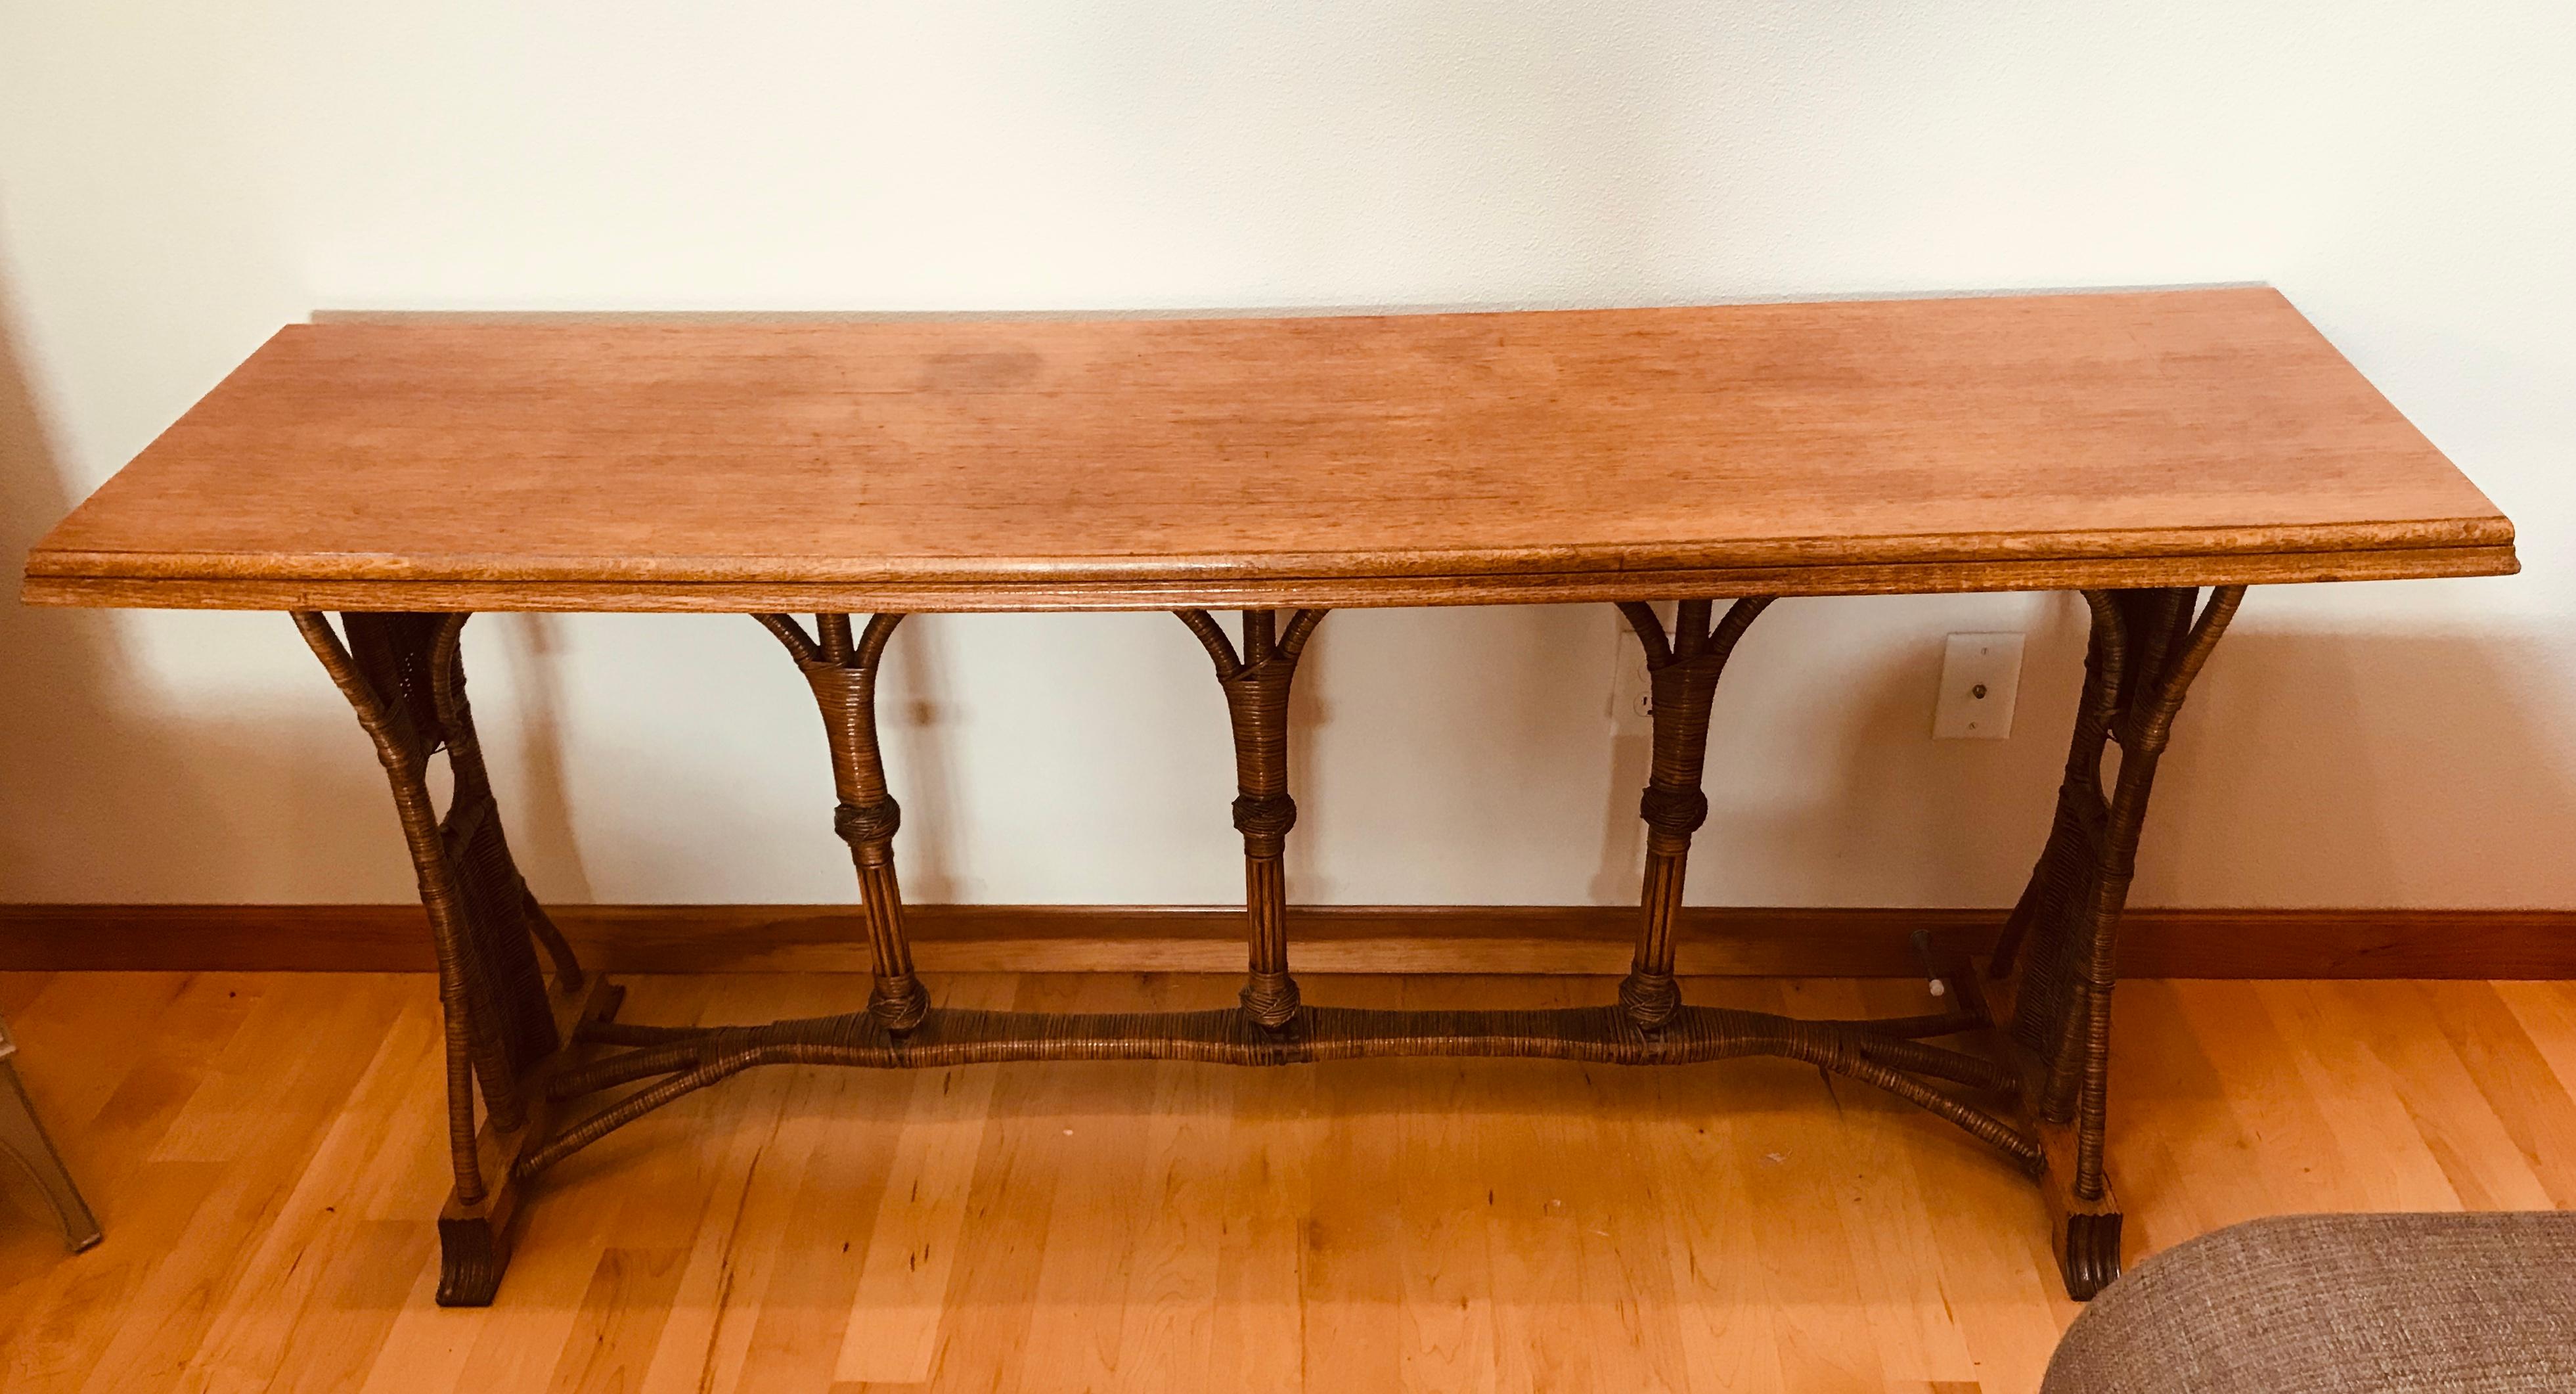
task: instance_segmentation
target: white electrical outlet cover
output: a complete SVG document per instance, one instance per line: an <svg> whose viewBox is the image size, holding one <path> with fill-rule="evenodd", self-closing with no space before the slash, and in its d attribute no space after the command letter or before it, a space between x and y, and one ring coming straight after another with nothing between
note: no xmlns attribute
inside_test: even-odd
<svg viewBox="0 0 2576 1394"><path fill-rule="evenodd" d="M1932 733L1935 739L2008 739L2014 714L2025 635L2018 633L1976 633L1949 635Z"/></svg>

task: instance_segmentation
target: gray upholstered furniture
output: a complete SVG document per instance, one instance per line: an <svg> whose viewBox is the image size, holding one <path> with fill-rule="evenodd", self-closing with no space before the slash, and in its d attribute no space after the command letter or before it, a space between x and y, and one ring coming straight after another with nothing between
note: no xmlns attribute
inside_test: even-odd
<svg viewBox="0 0 2576 1394"><path fill-rule="evenodd" d="M2308 1215L2271 1218L2228 1227L2153 1257L2097 1296L2062 1338L2043 1385L2043 1394L2349 1394L2388 1391L2500 1394L2576 1391L2576 1212Z"/></svg>
<svg viewBox="0 0 2576 1394"><path fill-rule="evenodd" d="M76 1252L98 1243L103 1237L98 1223L68 1175L35 1114L14 1067L16 1046L4 1020L0 1020L0 1150L24 1166L34 1177L59 1215L69 1242Z"/></svg>

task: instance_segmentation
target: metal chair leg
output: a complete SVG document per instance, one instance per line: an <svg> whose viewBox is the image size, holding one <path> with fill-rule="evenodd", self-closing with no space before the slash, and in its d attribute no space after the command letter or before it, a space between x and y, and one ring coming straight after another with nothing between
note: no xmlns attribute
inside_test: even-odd
<svg viewBox="0 0 2576 1394"><path fill-rule="evenodd" d="M0 1027L0 1152L6 1152L26 1168L46 1194L60 1218L70 1247L77 1253L98 1244L103 1236L97 1221L68 1174L36 1116L8 1055L15 1051L4 1027Z"/></svg>

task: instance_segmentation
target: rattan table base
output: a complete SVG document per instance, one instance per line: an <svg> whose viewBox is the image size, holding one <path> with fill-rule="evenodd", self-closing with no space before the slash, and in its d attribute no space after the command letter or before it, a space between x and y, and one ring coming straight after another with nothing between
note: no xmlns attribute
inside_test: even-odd
<svg viewBox="0 0 2576 1394"><path fill-rule="evenodd" d="M1701 785L1713 693L1735 645L1771 599L1681 599L1669 630L1645 601L1620 604L1648 658L1654 705L1653 765L1639 813L1649 827L1638 948L1614 1003L1543 1011L1390 1011L1308 1006L1290 972L1283 851L1297 814L1287 786L1288 698L1299 658L1325 613L1245 611L1239 643L1206 611L1178 612L1209 654L1231 718L1239 778L1232 814L1246 851L1248 968L1239 1008L1197 1012L1058 1014L936 1008L914 972L892 852L901 812L887 788L874 719L874 684L898 616L759 617L807 680L823 720L838 796L833 824L851 850L869 931L875 976L863 1010L756 1026L666 1027L616 1021L622 990L581 967L515 869L473 728L458 641L468 615L407 613L296 614L295 620L356 711L389 776L435 937L446 1026L447 1133L454 1189L441 1217L441 1304L484 1305L497 1293L520 1204L548 1166L665 1103L756 1065L795 1064L902 1068L1059 1059L1174 1059L1251 1066L1390 1056L1526 1056L1645 1066L1767 1055L1792 1058L1882 1088L1971 1133L2040 1184L2069 1293L2085 1299L2119 1272L2121 1223L2104 1169L2110 1012L2117 935L2154 774L2185 693L2241 600L2243 587L2085 592L2092 619L2086 677L2054 820L2033 874L1991 962L1927 965L1961 990L1948 1014L1876 1021L1811 1021L1685 1003L1674 975L1674 929L1692 834L1707 815ZM432 756L446 753L454 792L442 813L426 781ZM2115 743L2121 755L2106 786L2103 761Z"/></svg>

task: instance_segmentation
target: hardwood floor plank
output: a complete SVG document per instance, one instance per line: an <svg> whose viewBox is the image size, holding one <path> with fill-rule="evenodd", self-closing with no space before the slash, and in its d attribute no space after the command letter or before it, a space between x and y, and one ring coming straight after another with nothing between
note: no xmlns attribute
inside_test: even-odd
<svg viewBox="0 0 2576 1394"><path fill-rule="evenodd" d="M2360 1036L2389 1069L2390 1079L2425 1148L2433 1155L2467 1209L2548 1209L2553 1203L2516 1140L2453 1047L2419 985L2404 981L2332 984L2327 992L2350 1005Z"/></svg>
<svg viewBox="0 0 2576 1394"><path fill-rule="evenodd" d="M414 991L387 1024L373 1057L341 1108L220 1306L188 1365L179 1388L213 1394L264 1390L277 1383L299 1334L335 1346L344 1320L328 1297L350 1275L338 1270L341 1252L361 1237L382 1241L355 1207L344 1217L337 1202L353 1190L364 1195L438 1148L440 1139L397 1105L444 1056L436 999ZM411 1251L405 1273L426 1254L426 1246ZM388 1306L380 1315L389 1326L396 1310ZM381 1330L365 1347L381 1343Z"/></svg>
<svg viewBox="0 0 2576 1394"><path fill-rule="evenodd" d="M1600 1198L1581 1225L1587 1318L1617 1332L1633 1388L1676 1391L1690 1390L1689 1358L1677 1321L1679 1301L1656 1217L1662 1208L1661 1189L1690 1179L1664 1175L1638 1141L1645 1133L1670 1125L1657 1106L1651 1068L1585 1064L1572 1069L1583 1090L1576 1116L1577 1157L1594 1168L1602 1179ZM1588 983L1560 981L1554 998L1561 1005L1616 1001L1616 981L1604 979Z"/></svg>
<svg viewBox="0 0 2576 1394"><path fill-rule="evenodd" d="M1141 1121L1146 1169L1139 1195L1143 1208L1117 1340L1118 1362L1109 1389L1127 1391L1154 1391L1188 1386L1206 1368L1216 1333L1211 1294L1216 1290L1223 1232L1222 1196L1227 1174L1225 1147L1231 1132L1233 1090L1242 1071L1177 1061L1151 1064L1151 1108ZM1174 996L1172 1006L1214 1005Z"/></svg>
<svg viewBox="0 0 2576 1394"><path fill-rule="evenodd" d="M1052 1064L997 1066L992 1107L968 1195L967 1216L948 1290L930 1384L933 1388L1015 1390L1031 1361L1048 1357L1028 1349L1027 1341L1044 1254L1054 1222L1058 1190L1051 1147L1063 1129ZM1080 998L1078 980L1058 976L1023 976L1013 1006L1023 1010L1071 1010Z"/></svg>
<svg viewBox="0 0 2576 1394"><path fill-rule="evenodd" d="M1763 1126L1739 1133L1734 1159L1754 1213L1758 1248L1769 1275L1774 1326L1787 1385L1799 1390L1879 1390L1886 1380L1853 1269L1851 1238L1836 1199L1837 1108L1832 1088L1819 1070L1785 1061L1751 1060L1730 1063L1760 1077L1761 1087L1751 1103ZM1793 984L1761 984L1760 1010L1786 1011L1796 990Z"/></svg>
<svg viewBox="0 0 2576 1394"><path fill-rule="evenodd" d="M640 1383L660 1338L686 1267L686 1249L609 1247L601 1257L547 1387L549 1394L623 1394Z"/></svg>
<svg viewBox="0 0 2576 1394"><path fill-rule="evenodd" d="M761 1390L1628 1388L1720 1393L1841 1388L1947 1394L2032 1388L2066 1320L2037 1196L2016 1172L1963 1135L1877 1092L1785 1061L1739 1060L1663 1071L1502 1060L1380 1060L1250 1071L1172 1063L982 1066L951 1073L766 1069L682 1100L548 1173L495 1308L436 1309L433 1213L446 1190L435 991L426 976L61 974L17 990L44 1041L47 1096L77 1114L63 1138L110 1233L101 1249L66 1257L43 1216L0 1210L0 1389L37 1391L634 1389L664 1394ZM2576 1190L2576 987L2555 983L2143 982L2120 991L2111 1161L2132 1228L2129 1261L2220 1224L2287 1210L2565 1204ZM793 975L633 979L627 1020L748 1020L846 1007L864 978ZM1225 1003L1236 981L1212 976L942 979L944 999L1067 1010ZM1426 1007L1608 1000L1603 979L1316 978L1310 1001ZM1689 1000L1841 1016L1918 1010L1919 982L1690 979Z"/></svg>
<svg viewBox="0 0 2576 1394"><path fill-rule="evenodd" d="M193 1221L230 1178L229 1169L210 1162L157 1162L134 1168L112 1219L116 1240L78 1256L65 1256L50 1216L31 1213L34 1234L53 1255L50 1267L0 1293L0 1319L9 1323L0 1336L0 1390L75 1390L99 1361L101 1352L128 1322L147 1320L146 1296Z"/></svg>
<svg viewBox="0 0 2576 1394"><path fill-rule="evenodd" d="M2186 1021L2216 1073L2238 1123L2252 1144L2244 1157L2262 1179L2272 1208L2300 1208L2295 1196L2313 1209L2357 1208L2367 1200L2324 1108L2302 1071L2302 1050L2348 1052L2344 1042L2299 1042L2295 1030L2286 1032L2271 1007L2283 994L2264 992L2271 984L2208 981L2191 983L2192 990L2178 995ZM2330 1058L2357 1061L2333 1088L2359 1091L2335 1096L2335 1102L2377 1103L2367 1064L2345 1053ZM2409 1133L2389 1139L2401 1143L2416 1142ZM2439 1208L2457 1208L2448 1199Z"/></svg>
<svg viewBox="0 0 2576 1394"><path fill-rule="evenodd" d="M727 1156L711 1177L713 1184L654 1356L638 1388L643 1394L680 1394L733 1388L738 1381L762 1307L761 1296L789 1232L793 1207L819 1134L840 1122L831 1103L848 1080L838 1072L772 1071L775 1109L753 1108L729 1136Z"/></svg>
<svg viewBox="0 0 2576 1394"><path fill-rule="evenodd" d="M2576 1095L2576 983L2504 981L2488 985L2511 1012L2536 1052L2544 1059L2561 1092Z"/></svg>
<svg viewBox="0 0 2576 1394"><path fill-rule="evenodd" d="M2475 982L2433 982L2420 984L2431 1018L2458 1057L2544 1192L2550 1205L2562 1208L2576 1204L2576 1108L2546 1058L2494 984Z"/></svg>
<svg viewBox="0 0 2576 1394"><path fill-rule="evenodd" d="M18 1043L17 1068L53 1130L69 1133L93 1117L153 1043L150 1033L130 1029L134 1023L158 1020L188 987L191 974L153 972L92 975L57 975L46 989L8 1017Z"/></svg>
<svg viewBox="0 0 2576 1394"><path fill-rule="evenodd" d="M1333 1062L1315 1066L1314 1104L1323 1121L1309 1164L1308 1203L1300 1236L1301 1369L1305 1388L1318 1391L1393 1388L1401 1381L1401 1217L1392 1186L1400 1143L1397 1122L1415 1097L1409 1082L1414 1061L1380 1059ZM1393 1008L1402 1002L1401 978L1357 977L1306 985L1309 1001L1356 1007Z"/></svg>
<svg viewBox="0 0 2576 1394"><path fill-rule="evenodd" d="M2121 984L2115 995L2111 1148L2118 1191L2127 1207L2123 1238L2130 1261L2198 1234L2278 1210L2255 1161L2257 1145L2235 1111L2224 1084L2184 1009L2183 996L2202 985L2143 979Z"/></svg>
<svg viewBox="0 0 2576 1394"><path fill-rule="evenodd" d="M1498 1388L1513 1394L1545 1389L1609 1387L1595 1369L1610 1342L1593 1342L1583 1308L1584 1272L1580 1227L1585 1223L1593 1160L1577 1151L1573 1070L1560 1062L1534 1062L1532 1067L1495 1077L1495 1101L1502 1121L1525 1142L1496 1158L1487 1171L1493 1197L1487 1212ZM1527 1008L1558 1004L1547 984L1511 982L1493 1006ZM1387 1104L1395 1112L1415 1106L1408 1097Z"/></svg>
<svg viewBox="0 0 2576 1394"><path fill-rule="evenodd" d="M1220 1188L1212 1338L1205 1369L1195 1378L1196 1388L1241 1390L1246 1394L1281 1394L1306 1388L1303 1293L1308 1216L1313 1204L1313 1162L1320 1149L1324 1128L1319 1066L1303 1065L1242 1073L1234 1079ZM1179 1389L1193 1384L1186 1371Z"/></svg>
<svg viewBox="0 0 2576 1394"><path fill-rule="evenodd" d="M1770 1063L1757 1070L1724 1063L1681 1070L1645 1072L1659 1125L1645 1129L1648 1162L1670 1181L1658 1194L1658 1212L1649 1219L1661 1232L1677 1308L1677 1335L1698 1394L1742 1394L1783 1389L1785 1378L1773 1319L1774 1303L1739 1159L1746 1135L1762 1126L1747 1108L1769 1084ZM1691 980L1685 983L1686 999L1708 1005L1751 1006L1769 997L1766 985L1746 980Z"/></svg>
<svg viewBox="0 0 2576 1394"><path fill-rule="evenodd" d="M988 1065L921 1071L913 1076L890 1171L865 1253L832 1376L839 1383L917 1384L929 1378L973 1178L987 1124L996 1070ZM942 1004L968 1008L1008 1008L1018 985L1007 976L983 975L947 989Z"/></svg>
<svg viewBox="0 0 2576 1394"><path fill-rule="evenodd" d="M55 975L51 971L0 970L0 1017L14 1018L41 993Z"/></svg>
<svg viewBox="0 0 2576 1394"><path fill-rule="evenodd" d="M669 1215L696 1214L692 1225L645 1222L625 1233L647 1235L684 1253L669 1290L669 1305L642 1371L622 1387L644 1391L697 1391L723 1387L719 1380L736 1373L758 1308L756 1296L820 1122L811 1116L810 1095L836 1078L808 1071L760 1070L696 1097L683 1143L694 1161L694 1180ZM711 997L701 1015L708 1020L739 1021L817 1014L846 1006L848 986L811 978L762 976L730 981L730 991ZM639 1199L652 1194L639 1184Z"/></svg>
<svg viewBox="0 0 2576 1394"><path fill-rule="evenodd" d="M1477 1394L1498 1388L1493 1274L1486 1215L1494 1202L1490 1178L1497 1169L1495 1150L1484 1145L1501 1117L1494 1102L1506 1092L1493 1060L1424 1060L1415 1073L1422 1101L1399 1119L1398 1174L1406 1178L1397 1198L1403 1242L1397 1361L1403 1387ZM1488 978L1429 977L1406 980L1399 989L1403 1006L1420 1011L1490 1004Z"/></svg>
<svg viewBox="0 0 2576 1394"><path fill-rule="evenodd" d="M2309 1105L2333 1135L2332 1153L2311 1157L2302 1193L2318 1197L2317 1209L2402 1210L2406 1197L2456 1197L2456 1189L2417 1128L2389 1062L2371 1048L2370 1031L2355 1003L2316 983L2272 982L2254 985L2254 992L2281 1029L2280 1051L2297 1074L2274 1083ZM2457 1198L2451 1198L2438 1208L2458 1208Z"/></svg>
<svg viewBox="0 0 2576 1394"><path fill-rule="evenodd" d="M79 1387L85 1391L168 1390L178 1386L230 1294L249 1276L262 1239L278 1221L406 998L416 993L418 981L388 974L286 984L265 997L152 1154L158 1160L225 1164L218 1184L165 1249ZM337 1050L310 1049L316 1038L337 1043Z"/></svg>
<svg viewBox="0 0 2576 1394"><path fill-rule="evenodd" d="M1673 1301L1669 1268L1654 1261L1654 1234L1641 1218L1654 1213L1653 1186L1629 1143L1633 1122L1617 1109L1617 1081L1635 1072L1629 1067L1570 1062L1531 1074L1543 1123L1538 1151L1550 1161L1548 1187L1562 1203L1557 1236L1570 1242L1575 1261L1575 1301L1549 1310L1539 1330L1547 1339L1549 1363L1593 1387L1680 1391L1687 1389L1686 1361L1669 1314ZM1539 1009L1616 1001L1615 981L1559 978L1552 981L1486 979L1488 997ZM1541 1367L1538 1389L1566 1387L1567 1381Z"/></svg>
<svg viewBox="0 0 2576 1394"><path fill-rule="evenodd" d="M148 1046L86 1125L53 1113L59 1071L84 1069L85 1055L69 1061L21 1056L16 1063L58 1150L103 1226L123 1227L122 1212L136 1201L137 1191L129 1182L239 1026L258 990L240 985L236 975L200 975L150 1023ZM13 1168L0 1168L0 1209L28 1216L28 1224L0 1223L0 1347L6 1347L12 1330L34 1310L34 1293L17 1294L18 1287L54 1271L63 1254L51 1212L28 1179ZM20 1204L8 1206L5 1196L21 1197Z"/></svg>
<svg viewBox="0 0 2576 1394"><path fill-rule="evenodd" d="M1080 1062L1059 1067L1031 1149L1038 1165L1053 1178L1056 1193L1028 1314L1027 1357L1019 1387L1030 1392L1102 1390L1119 1382L1123 1319L1135 1273L1133 1262L1145 1226L1149 1118L1144 1116L1155 1066L1126 1062ZM1067 1010L1104 1011L1139 1003L1160 1011L1170 1005L1170 980L1137 981L1106 975L1077 981Z"/></svg>
<svg viewBox="0 0 2576 1394"><path fill-rule="evenodd" d="M101 1190L115 1187L123 1171L155 1153L166 1134L239 1033L266 991L259 975L199 974L190 978L143 1032L148 1044L85 1128L72 1130L77 1144L63 1144L69 1161L78 1167L85 1184Z"/></svg>
<svg viewBox="0 0 2576 1394"><path fill-rule="evenodd" d="M1927 1147L1975 1153L1983 1146L1882 1091L1848 1081L1828 1080L1840 1123L1829 1164L1835 1173L1834 1191L1850 1242L1859 1295L1887 1381L1894 1384L1974 1381L1978 1372L1940 1286L1940 1248L1928 1218L1941 1199L1923 1191L1913 1158ZM1801 982L1789 1000L1793 1010L1840 1018L1918 1014L1940 1009L1920 982L1906 980Z"/></svg>

